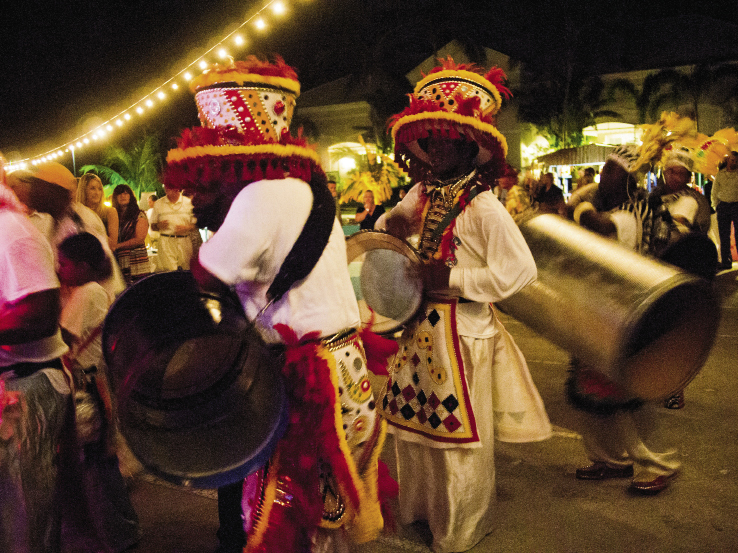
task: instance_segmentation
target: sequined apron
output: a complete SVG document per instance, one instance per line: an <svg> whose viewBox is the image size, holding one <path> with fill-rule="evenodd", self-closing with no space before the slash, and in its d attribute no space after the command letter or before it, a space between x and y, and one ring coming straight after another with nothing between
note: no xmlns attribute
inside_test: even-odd
<svg viewBox="0 0 738 553"><path fill-rule="evenodd" d="M428 440L430 446L441 447L438 442L449 444L473 443L479 441L456 330L456 300L441 301L435 300L426 303L418 318L406 329L400 341L400 348L390 368L390 374L385 388L381 406L384 417L393 426L414 433L423 441Z"/></svg>

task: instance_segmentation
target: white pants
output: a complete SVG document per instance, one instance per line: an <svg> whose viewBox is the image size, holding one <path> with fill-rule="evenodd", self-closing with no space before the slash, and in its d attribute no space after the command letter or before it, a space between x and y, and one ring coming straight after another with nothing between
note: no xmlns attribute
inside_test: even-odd
<svg viewBox="0 0 738 553"><path fill-rule="evenodd" d="M188 236L178 237L166 236L162 234L159 239L158 260L158 268L162 271L173 271L179 269L189 270L190 266L190 261L193 254L193 247L191 238Z"/></svg>
<svg viewBox="0 0 738 553"><path fill-rule="evenodd" d="M634 481L650 481L659 476L671 476L681 467L679 461L674 458L677 451L673 449L663 453L657 453L650 450L643 440L643 425L653 423L653 416L650 412L653 406L647 405L635 412L619 411L612 415L604 417L581 412L582 417L581 432L588 457L593 462L599 461L604 462L613 467L624 467L632 464L634 468Z"/></svg>

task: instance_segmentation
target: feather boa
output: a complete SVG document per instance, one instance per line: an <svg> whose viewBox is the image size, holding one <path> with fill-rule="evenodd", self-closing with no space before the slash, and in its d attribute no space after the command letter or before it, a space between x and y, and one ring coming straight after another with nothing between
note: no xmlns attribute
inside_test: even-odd
<svg viewBox="0 0 738 553"><path fill-rule="evenodd" d="M274 496L280 481L288 487L291 496L288 507L275 507L272 501L265 501L267 509L249 537L246 552L271 553L277 551L300 551L309 550L310 533L319 526L322 518L323 502L319 492L319 458L330 465L340 489L350 508L356 509L361 501L357 484L359 480L345 441L339 437L342 433L341 407L337 400L337 383L328 358L331 354L326 352L318 340L318 333L311 333L299 339L294 331L286 325L280 324L274 326L288 347L282 372L287 389L290 405L290 416L287 431L279 443L272 463L269 468L267 496Z"/></svg>

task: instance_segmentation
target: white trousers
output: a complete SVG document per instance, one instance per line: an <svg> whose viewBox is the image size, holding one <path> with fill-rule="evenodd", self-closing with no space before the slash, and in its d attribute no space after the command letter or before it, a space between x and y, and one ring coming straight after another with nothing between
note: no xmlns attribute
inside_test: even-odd
<svg viewBox="0 0 738 553"><path fill-rule="evenodd" d="M191 238L189 236L181 237L175 237L160 235L159 241L158 258L157 262L158 268L162 271L173 271L179 269L189 270L190 266L190 261L193 254L193 247Z"/></svg>

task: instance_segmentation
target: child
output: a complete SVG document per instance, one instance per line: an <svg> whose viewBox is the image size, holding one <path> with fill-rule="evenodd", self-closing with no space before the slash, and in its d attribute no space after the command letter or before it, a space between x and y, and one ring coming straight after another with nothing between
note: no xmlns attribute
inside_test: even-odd
<svg viewBox="0 0 738 553"><path fill-rule="evenodd" d="M124 551L139 541L140 533L137 516L130 502L114 448L114 419L102 353L101 328L110 305L110 298L99 282L112 274L112 264L97 238L89 233L84 232L67 238L58 246L58 274L62 287L62 310L60 323L62 335L71 350L65 357L65 365L72 373L77 404L78 439L82 448L82 475L85 494L95 532L109 550L116 552Z"/></svg>

